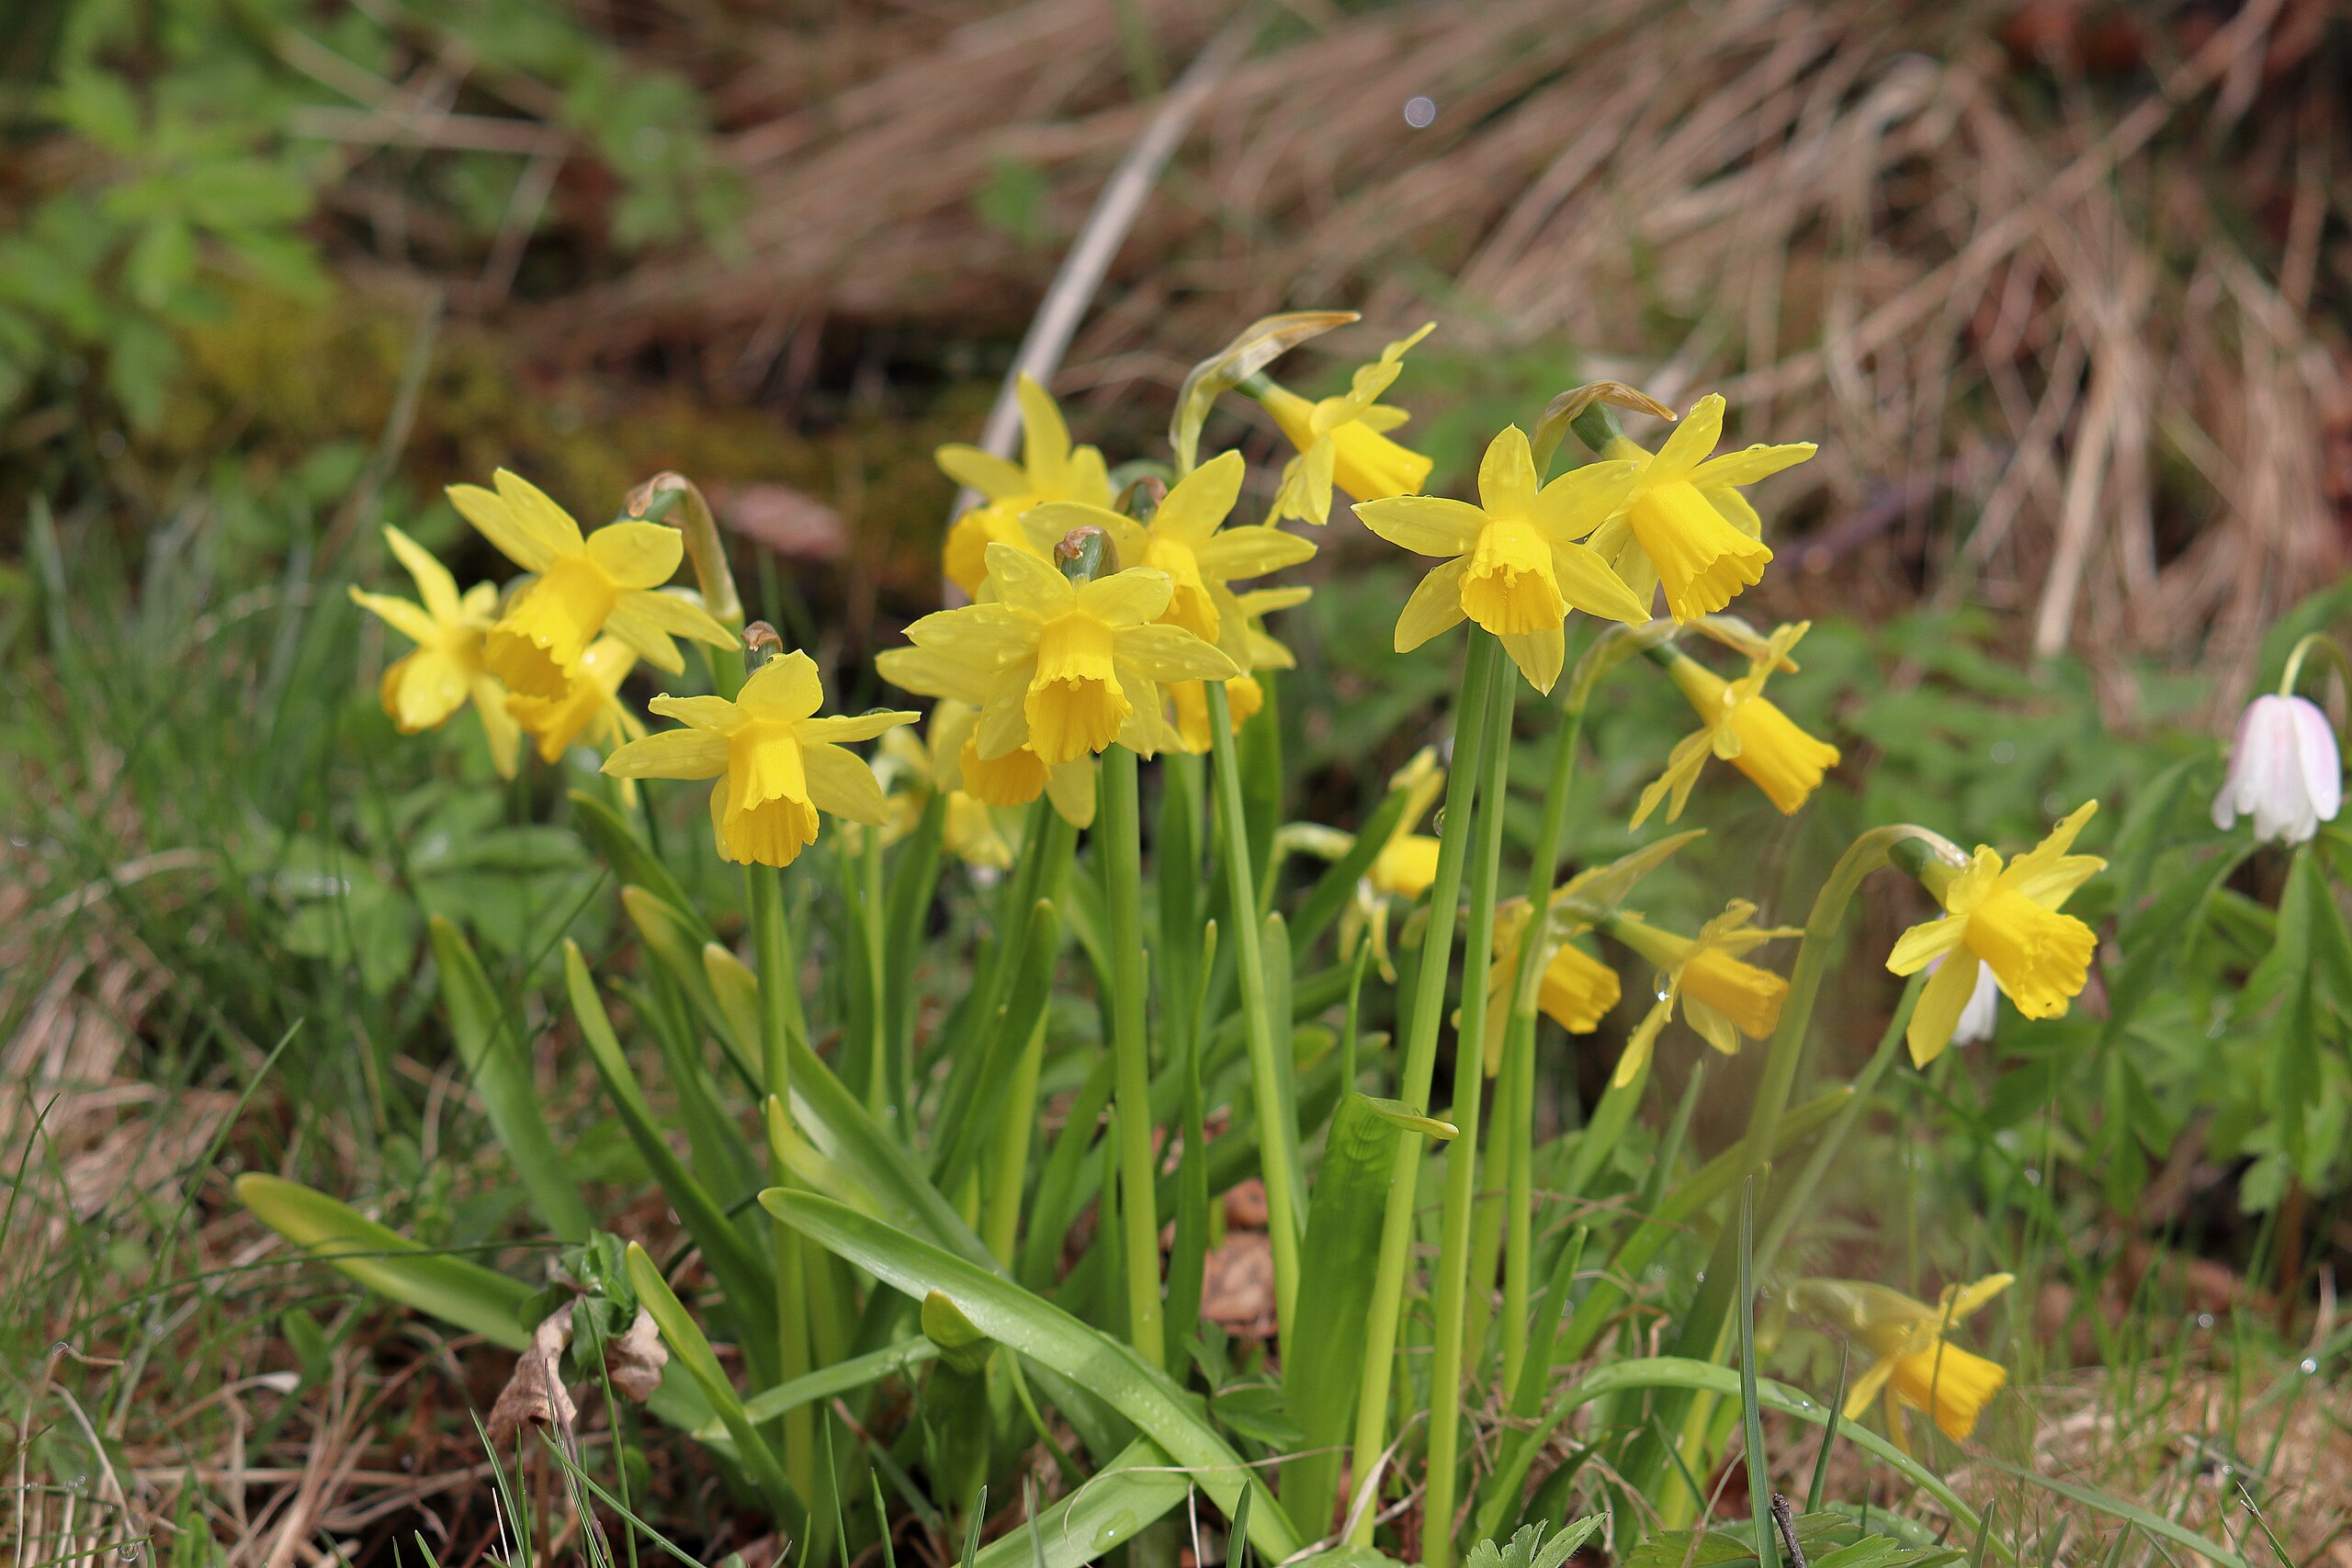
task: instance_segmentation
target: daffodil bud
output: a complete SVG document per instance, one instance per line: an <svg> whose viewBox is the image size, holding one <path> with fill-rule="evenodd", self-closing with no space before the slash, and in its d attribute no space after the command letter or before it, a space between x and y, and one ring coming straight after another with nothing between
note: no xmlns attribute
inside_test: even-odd
<svg viewBox="0 0 2352 1568"><path fill-rule="evenodd" d="M2311 840L2320 822L2335 820L2342 800L2342 765L2335 738L2325 714L2307 698L2269 693L2255 699L2241 716L2232 746L2226 780L2211 808L2216 828L2229 831L2241 815L2252 815L2256 838L2292 844Z"/></svg>

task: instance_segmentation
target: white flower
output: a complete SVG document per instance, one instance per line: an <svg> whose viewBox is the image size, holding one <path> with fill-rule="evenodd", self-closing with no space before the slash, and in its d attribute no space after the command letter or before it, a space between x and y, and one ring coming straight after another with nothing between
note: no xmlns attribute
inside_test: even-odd
<svg viewBox="0 0 2352 1568"><path fill-rule="evenodd" d="M2256 839L2298 844L2312 838L2320 822L2334 820L2342 802L2342 768L2336 741L2327 716L2315 704L2296 695L2266 694L2254 699L2242 716L2233 744L2226 781L2212 807L2212 821L2223 831L2233 828L2241 813L2252 815Z"/></svg>
<svg viewBox="0 0 2352 1568"><path fill-rule="evenodd" d="M1996 978L1991 966L1979 962L1972 996L1963 1007L1951 1041L1953 1045L1965 1045L1991 1039L1995 1033L2000 992Z"/></svg>

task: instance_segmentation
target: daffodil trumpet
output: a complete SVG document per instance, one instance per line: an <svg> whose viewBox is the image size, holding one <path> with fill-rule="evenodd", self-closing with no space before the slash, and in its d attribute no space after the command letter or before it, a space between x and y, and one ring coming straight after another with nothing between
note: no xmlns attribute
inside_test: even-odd
<svg viewBox="0 0 2352 1568"><path fill-rule="evenodd" d="M1664 802L1668 822L1678 819L1709 755L1727 761L1748 778L1784 816L1800 809L1840 759L1838 749L1809 735L1762 694L1767 681L1775 671L1796 669L1790 655L1810 627L1808 621L1780 626L1751 651L1747 673L1728 682L1664 641L1648 644L1642 651L1666 670L1701 720L1701 728L1675 744L1664 772L1643 791L1632 822L1636 829Z"/></svg>

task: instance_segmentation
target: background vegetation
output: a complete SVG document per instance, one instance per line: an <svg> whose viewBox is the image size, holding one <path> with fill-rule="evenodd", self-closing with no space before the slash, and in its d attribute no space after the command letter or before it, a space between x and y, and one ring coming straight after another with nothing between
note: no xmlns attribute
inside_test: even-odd
<svg viewBox="0 0 2352 1568"><path fill-rule="evenodd" d="M1155 96L1227 18L1225 6L1086 0L877 7L70 0L0 40L0 655L15 701L0 706L0 1359L17 1562L114 1549L180 1562L386 1562L422 1530L443 1562L501 1553L494 1469L466 1412L490 1409L514 1364L287 1258L228 1190L248 1169L298 1177L435 1243L531 1263L532 1224L448 1034L426 922L452 920L531 1025L537 1089L610 1228L650 1240L677 1234L556 1003L562 932L604 955L630 939L555 773L501 793L471 732L396 738L372 691L387 649L343 593L387 575L375 525L390 520L487 576L438 488L513 465L591 520L661 468L702 480L737 537L748 599L820 660L844 710L874 699L865 657L935 601L935 547L951 494L929 451L974 433L1047 277ZM2100 795L2120 875L2093 913L2127 955L2169 886L2212 885L2120 1014L2109 997L1885 1092L1858 1182L1825 1192L1807 1267L1915 1285L2002 1262L2022 1275L1996 1341L2018 1382L1989 1448L2237 1538L2243 1483L2294 1562L2342 1552L2352 1462L2334 1283L2346 1249L2341 1010L2331 999L2318 1077L2282 1083L2261 1066L2273 1015L2216 1008L2278 942L2284 857L2133 859L2219 784L2218 734L2298 632L2334 621L2352 482L2344 23L2321 3L1645 5L1270 6L1124 249L1056 384L1082 434L1117 454L1149 446L1185 366L1265 309L1347 304L1368 322L1301 378L1433 316L1405 384L1442 485L1463 482L1487 433L1576 379L1616 374L1671 400L1722 389L1749 437L1816 436L1824 454L1776 493L1784 562L1754 613L1819 620L1785 702L1848 760L1797 827L1724 792L1693 808L1712 844L1648 896L1687 929L1730 868L1783 920L1861 824L1917 818L1968 841L2030 842L2056 804ZM1287 628L1303 664L1281 700L1293 817L1354 823L1437 721L1449 669L1381 652L1406 575L1342 522ZM639 1510L701 1562L773 1543L713 1467L677 1444L623 1445ZM1607 857L1679 699L1630 680L1591 720L1592 786L1569 852ZM2004 1534L2041 1560L2154 1549L1954 1459L1953 1484L2011 1505ZM1894 1004L1893 983L1833 997L1833 1046L1859 1062ZM1703 1152L1736 1135L1742 1061L1716 1067L1687 1137ZM739 884L689 854L690 892L724 934L741 929ZM1835 1352L1791 1327L1777 1369L1826 1389ZM1687 1059L1654 1085L1643 1138L1672 1136ZM1887 895L1854 946L1870 952L1917 912ZM1588 1104L1614 1052L1600 1048L1558 1100ZM1840 1495L1900 1500L1861 1473ZM1262 457L1272 430L1224 430Z"/></svg>

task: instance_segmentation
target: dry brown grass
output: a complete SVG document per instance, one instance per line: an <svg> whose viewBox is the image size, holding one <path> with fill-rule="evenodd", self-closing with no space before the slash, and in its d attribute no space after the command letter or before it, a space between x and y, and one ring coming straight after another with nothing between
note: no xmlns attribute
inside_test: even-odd
<svg viewBox="0 0 2352 1568"><path fill-rule="evenodd" d="M1732 396L1743 433L1815 433L1813 564L1857 555L1869 575L2014 614L2035 650L2200 652L2244 683L2259 635L2283 606L2340 570L2352 404L2325 301L2343 293L2342 261L2322 241L2344 212L2343 107L2312 53L2327 17L2313 0L2102 13L2061 0L2006 6L1731 0L1665 10L1639 0L1503 3L1349 11L1303 3L1283 9L1274 40L1224 84L1124 254L1063 378L1065 389L1171 389L1186 359L1243 319L1283 305L1357 303L1381 329L1432 313L1457 350L1559 342L1671 399L1715 386ZM828 321L893 323L964 335L1017 331L1056 258L976 220L971 198L1001 159L1048 174L1050 228L1065 236L1143 118L1126 85L1113 7L1088 0L932 6L923 19L763 35L717 100L754 200L741 260L688 253L642 267L594 301L586 345L616 350L685 335L743 384L805 382ZM1228 7L1169 2L1144 6L1164 60L1189 59ZM1408 129L1399 106L1424 92L1441 106L1433 127Z"/></svg>

